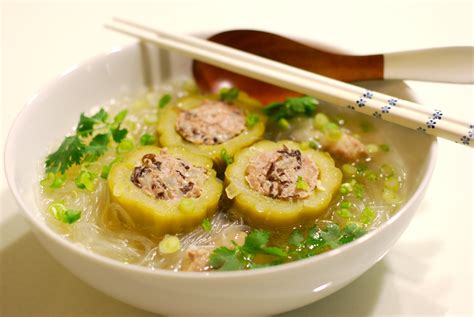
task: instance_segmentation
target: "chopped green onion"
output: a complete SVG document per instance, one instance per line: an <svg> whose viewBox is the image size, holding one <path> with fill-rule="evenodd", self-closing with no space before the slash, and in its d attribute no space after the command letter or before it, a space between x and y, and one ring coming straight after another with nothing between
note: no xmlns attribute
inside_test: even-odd
<svg viewBox="0 0 474 317"><path fill-rule="evenodd" d="M371 223L372 223L375 218L376 214L374 210L369 207L365 207L362 211L359 221L367 225Z"/></svg>
<svg viewBox="0 0 474 317"><path fill-rule="evenodd" d="M377 180L378 176L375 172L371 170L368 170L364 172L364 174L365 178L366 178L371 181L373 181Z"/></svg>
<svg viewBox="0 0 474 317"><path fill-rule="evenodd" d="M343 218L348 219L352 217L352 213L348 210L350 209L343 208L336 210L337 215L338 215Z"/></svg>
<svg viewBox="0 0 474 317"><path fill-rule="evenodd" d="M352 185L349 183L343 183L342 185L341 183L340 192L341 194L345 195L352 191Z"/></svg>
<svg viewBox="0 0 474 317"><path fill-rule="evenodd" d="M348 201L342 201L340 205L341 208L344 209L350 209L352 207L352 203Z"/></svg>
<svg viewBox="0 0 474 317"><path fill-rule="evenodd" d="M260 119L258 115L254 113L248 113L246 117L246 124L247 128L251 129L258 123Z"/></svg>
<svg viewBox="0 0 474 317"><path fill-rule="evenodd" d="M205 218L202 223L201 225L204 231L209 232L211 231L212 227L212 225L209 219L207 218Z"/></svg>
<svg viewBox="0 0 474 317"><path fill-rule="evenodd" d="M190 198L185 198L181 200L178 206L178 208L181 212L186 213L192 213L194 210L195 202Z"/></svg>
<svg viewBox="0 0 474 317"><path fill-rule="evenodd" d="M113 161L106 165L102 166L100 177L104 179L107 179L112 165L121 160L121 159L122 158L118 157L113 160Z"/></svg>
<svg viewBox="0 0 474 317"><path fill-rule="evenodd" d="M310 140L309 143L309 147L313 149L319 149L320 145L317 141L313 140Z"/></svg>
<svg viewBox="0 0 474 317"><path fill-rule="evenodd" d="M179 238L173 235L170 235L166 234L159 244L159 250L161 254L171 254L176 252L181 248L181 244Z"/></svg>
<svg viewBox="0 0 474 317"><path fill-rule="evenodd" d="M354 176L357 172L357 168L354 166L350 164L344 164L342 167L342 171L348 176Z"/></svg>
<svg viewBox="0 0 474 317"><path fill-rule="evenodd" d="M64 223L71 224L75 222L80 219L81 215L81 212L68 209L61 203L56 202L51 204L48 207L48 211L57 219Z"/></svg>
<svg viewBox="0 0 474 317"><path fill-rule="evenodd" d="M303 142L299 144L301 145L300 146L302 150L306 150L310 148L309 142Z"/></svg>
<svg viewBox="0 0 474 317"><path fill-rule="evenodd" d="M134 147L133 141L129 139L124 139L118 144L117 148L117 152L120 154L126 153L131 151Z"/></svg>
<svg viewBox="0 0 474 317"><path fill-rule="evenodd" d="M366 147L367 152L370 154L371 154L375 153L379 151L379 146L378 146L375 144L367 144Z"/></svg>
<svg viewBox="0 0 474 317"><path fill-rule="evenodd" d="M40 182L41 186L56 189L61 187L65 184L66 176L49 172L46 177Z"/></svg>
<svg viewBox="0 0 474 317"><path fill-rule="evenodd" d="M296 189L299 190L309 191L310 189L310 188L307 182L300 176L298 176L297 179L296 185Z"/></svg>
<svg viewBox="0 0 474 317"><path fill-rule="evenodd" d="M315 128L322 131L330 121L329 122L329 118L326 115L322 113L318 113L314 118L313 124L314 128Z"/></svg>
<svg viewBox="0 0 474 317"><path fill-rule="evenodd" d="M380 169L381 174L385 177L389 177L393 176L395 172L393 167L387 164L383 164Z"/></svg>
<svg viewBox="0 0 474 317"><path fill-rule="evenodd" d="M324 127L324 131L328 136L331 140L336 141L342 137L342 132L340 128L336 123L330 122Z"/></svg>
<svg viewBox="0 0 474 317"><path fill-rule="evenodd" d="M159 108L163 108L172 100L172 96L169 94L165 94L159 99L158 106Z"/></svg>
<svg viewBox="0 0 474 317"><path fill-rule="evenodd" d="M278 126L283 129L288 129L290 126L289 121L284 118L282 118L278 120Z"/></svg>
<svg viewBox="0 0 474 317"><path fill-rule="evenodd" d="M150 134L146 133L142 135L140 139L140 144L143 145L154 145L156 142L156 137Z"/></svg>
<svg viewBox="0 0 474 317"><path fill-rule="evenodd" d="M384 186L388 189L394 192L398 192L399 188L400 185L398 179L394 176L392 176L388 178L384 181Z"/></svg>
<svg viewBox="0 0 474 317"><path fill-rule="evenodd" d="M224 88L220 89L219 94L219 98L221 101L230 102L231 102L237 99L239 95L240 91L238 88L232 87L230 88Z"/></svg>
<svg viewBox="0 0 474 317"><path fill-rule="evenodd" d="M97 175L94 173L86 170L82 170L79 175L75 178L75 182L76 186L80 189L85 189L89 191L93 191L95 189L94 182L95 179Z"/></svg>
<svg viewBox="0 0 474 317"><path fill-rule="evenodd" d="M390 150L390 146L386 144L382 144L380 145L379 146L379 147L382 151L387 152L391 151Z"/></svg>
<svg viewBox="0 0 474 317"><path fill-rule="evenodd" d="M394 205L399 203L400 201L398 194L387 188L386 187L383 191L382 197L387 203L392 204Z"/></svg>
<svg viewBox="0 0 474 317"><path fill-rule="evenodd" d="M364 187L360 184L358 183L354 185L354 190L355 194L358 199L362 199L364 195Z"/></svg>
<svg viewBox="0 0 474 317"><path fill-rule="evenodd" d="M226 149L223 148L220 153L221 158L227 166L233 163L233 160L228 153Z"/></svg>

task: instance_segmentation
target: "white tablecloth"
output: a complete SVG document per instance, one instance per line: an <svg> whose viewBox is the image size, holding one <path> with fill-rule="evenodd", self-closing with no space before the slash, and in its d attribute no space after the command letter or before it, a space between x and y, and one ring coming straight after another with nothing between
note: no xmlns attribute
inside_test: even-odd
<svg viewBox="0 0 474 317"><path fill-rule="evenodd" d="M2 11L2 65L1 144L3 149L7 132L15 116L29 97L57 74L76 62L117 45L127 44L131 39L102 29L103 21L112 16L123 16L150 22L174 31L187 32L199 29L230 29L240 27L261 29L308 37L362 54L440 46L473 45L473 1L335 1L328 3L293 1L176 1L119 2L103 1L26 3L5 2ZM342 290L314 304L289 313L283 316L472 316L473 192L473 150L440 139L438 163L425 199L410 226L388 255L360 278ZM153 315L117 301L95 290L76 278L54 260L39 244L29 230L6 184L2 168L1 172L0 253L0 309L2 316L149 316ZM474 121L474 100L473 85L466 85L408 82L422 101L470 118Z"/></svg>

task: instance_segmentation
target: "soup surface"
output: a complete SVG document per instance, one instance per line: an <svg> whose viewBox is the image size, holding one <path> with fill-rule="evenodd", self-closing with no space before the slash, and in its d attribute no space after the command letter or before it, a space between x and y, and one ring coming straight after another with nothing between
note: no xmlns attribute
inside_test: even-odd
<svg viewBox="0 0 474 317"><path fill-rule="evenodd" d="M165 85L154 91L110 101L87 114L82 114L77 127L59 144L53 145L45 161L41 163L41 175L39 197L47 223L59 233L93 252L127 263L158 269L181 271L206 271L251 269L281 264L314 256L352 241L377 227L393 215L404 200L406 175L397 151L372 122L375 118L368 118L346 109L335 109L307 96L263 106L235 88L222 90L218 95L201 95L192 82Z"/></svg>

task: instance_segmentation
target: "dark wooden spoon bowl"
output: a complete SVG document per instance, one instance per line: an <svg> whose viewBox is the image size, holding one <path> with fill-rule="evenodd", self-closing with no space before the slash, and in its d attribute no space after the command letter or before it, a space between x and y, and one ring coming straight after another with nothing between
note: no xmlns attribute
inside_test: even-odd
<svg viewBox="0 0 474 317"><path fill-rule="evenodd" d="M212 36L208 40L218 43L280 62L336 79L347 82L363 80L383 79L383 55L357 56L343 55L322 51L281 36L266 32L250 30L236 30L219 33ZM199 87L204 91L216 92L225 85L237 87L263 103L283 100L287 97L301 94L276 86L272 85L247 77L207 64L197 61L193 61L193 75Z"/></svg>

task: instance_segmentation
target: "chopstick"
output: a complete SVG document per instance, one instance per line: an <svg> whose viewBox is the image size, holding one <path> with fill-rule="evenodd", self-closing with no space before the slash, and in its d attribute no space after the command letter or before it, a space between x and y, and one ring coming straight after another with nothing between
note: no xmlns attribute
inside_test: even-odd
<svg viewBox="0 0 474 317"><path fill-rule="evenodd" d="M369 90L329 78L238 50L215 43L190 36L172 33L156 29L120 18L116 18L110 22L105 24L107 28L153 43L162 48L174 51L209 64L272 84L283 87L324 100L335 105L344 107L428 134L444 138L459 143L474 147L474 125L457 118L448 116L443 111Z"/></svg>

